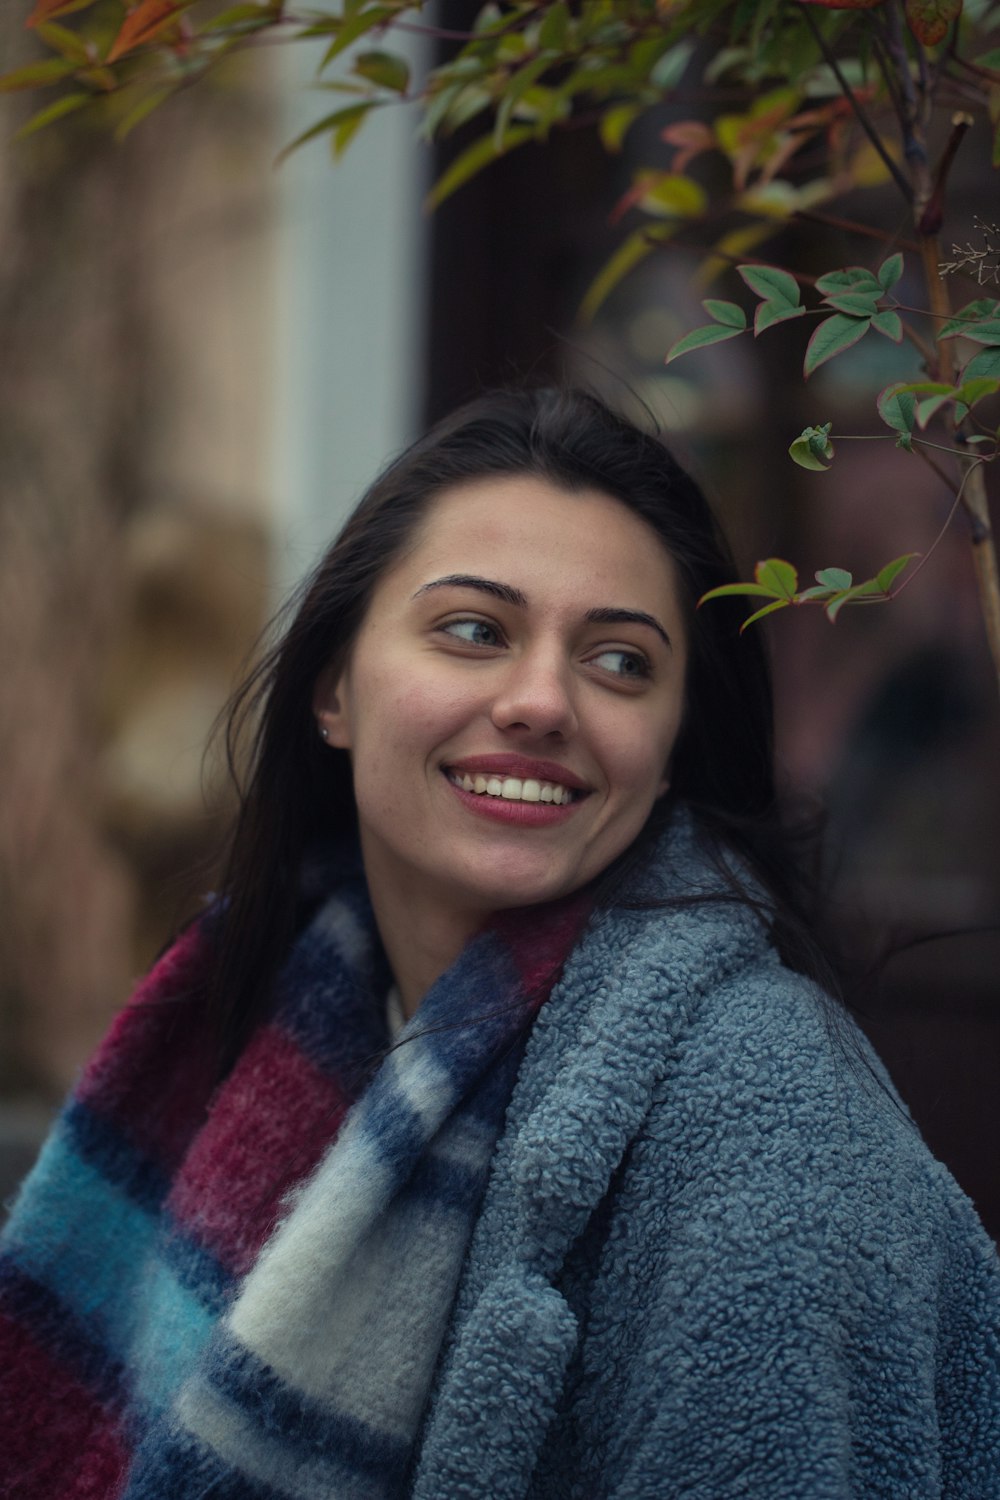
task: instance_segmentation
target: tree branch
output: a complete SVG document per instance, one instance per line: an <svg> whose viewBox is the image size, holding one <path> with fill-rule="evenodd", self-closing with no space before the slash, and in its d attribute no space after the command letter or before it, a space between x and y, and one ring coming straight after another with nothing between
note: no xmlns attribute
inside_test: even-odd
<svg viewBox="0 0 1000 1500"><path fill-rule="evenodd" d="M883 162L908 204L913 201L913 190L911 184L887 151L877 131L848 82L835 55L829 46L807 5L800 3L799 8L827 64L833 73L844 96L851 106L859 123Z"/></svg>

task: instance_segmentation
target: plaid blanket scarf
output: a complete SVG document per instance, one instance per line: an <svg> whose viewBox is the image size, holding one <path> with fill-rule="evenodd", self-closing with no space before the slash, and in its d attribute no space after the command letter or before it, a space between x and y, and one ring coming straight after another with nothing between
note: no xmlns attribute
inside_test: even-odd
<svg viewBox="0 0 1000 1500"><path fill-rule="evenodd" d="M190 928L151 972L85 1072L14 1207L0 1255L0 1494L14 1500L275 1500L279 1497L378 1497L405 1494L432 1375L527 1032L585 918L585 902L505 915L477 938L431 990L391 1051L383 1012L388 975L362 877L343 878L298 939L279 979L273 1015L257 1030L227 1079L214 1084L211 1037L200 1004L211 921Z"/></svg>

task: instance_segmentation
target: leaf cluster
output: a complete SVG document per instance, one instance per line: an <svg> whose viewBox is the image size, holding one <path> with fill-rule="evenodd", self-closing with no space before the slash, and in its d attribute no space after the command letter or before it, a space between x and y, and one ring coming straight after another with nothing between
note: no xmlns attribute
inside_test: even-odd
<svg viewBox="0 0 1000 1500"><path fill-rule="evenodd" d="M849 571L834 566L815 572L816 584L800 590L797 570L791 563L779 558L770 558L756 564L754 581L720 586L705 593L698 601L698 608L709 600L730 596L765 599L769 601L749 615L741 627L741 633L750 625L770 614L793 605L818 604L823 606L828 619L835 621L841 609L847 604L869 604L887 601L893 597L892 589L896 580L918 554L908 553L888 562L871 578L855 584Z"/></svg>
<svg viewBox="0 0 1000 1500"><path fill-rule="evenodd" d="M884 303L903 273L903 256L897 252L886 260L875 274L864 267L848 267L827 273L816 280L816 290L822 294L822 304L834 310L819 323L808 341L803 368L805 378L832 357L855 345L871 328L898 344L903 338L903 325L898 312ZM749 288L761 299L756 308L753 325L755 337L779 323L805 315L800 286L793 274L776 267L764 265L740 265L737 270ZM734 337L748 330L747 316L738 304L708 298L702 303L714 322L691 331L675 343L667 353L667 362L701 347Z"/></svg>

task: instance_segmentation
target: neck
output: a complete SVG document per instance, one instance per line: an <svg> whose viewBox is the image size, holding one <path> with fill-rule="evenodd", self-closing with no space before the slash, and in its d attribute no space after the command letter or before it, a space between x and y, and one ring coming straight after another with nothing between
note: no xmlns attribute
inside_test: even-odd
<svg viewBox="0 0 1000 1500"><path fill-rule="evenodd" d="M370 894L380 937L401 998L403 1013L409 1020L434 982L452 966L469 941L482 927L485 913L447 909L438 904L415 899L401 900L395 892L388 891L370 880Z"/></svg>

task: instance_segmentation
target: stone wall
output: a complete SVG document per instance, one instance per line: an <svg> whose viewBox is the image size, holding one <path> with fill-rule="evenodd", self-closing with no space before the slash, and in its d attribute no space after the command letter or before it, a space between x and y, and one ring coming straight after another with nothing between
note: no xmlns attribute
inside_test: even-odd
<svg viewBox="0 0 1000 1500"><path fill-rule="evenodd" d="M203 797L202 752L205 737L268 610L266 473L273 197L271 102L266 71L260 69L188 92L148 119L123 144L75 119L11 146L17 123L40 105L37 97L7 96L0 103L0 499L0 1097L22 1135L63 1090L143 968L210 882L225 798L217 785ZM30 51L18 6L0 15L0 55L9 67Z"/></svg>

